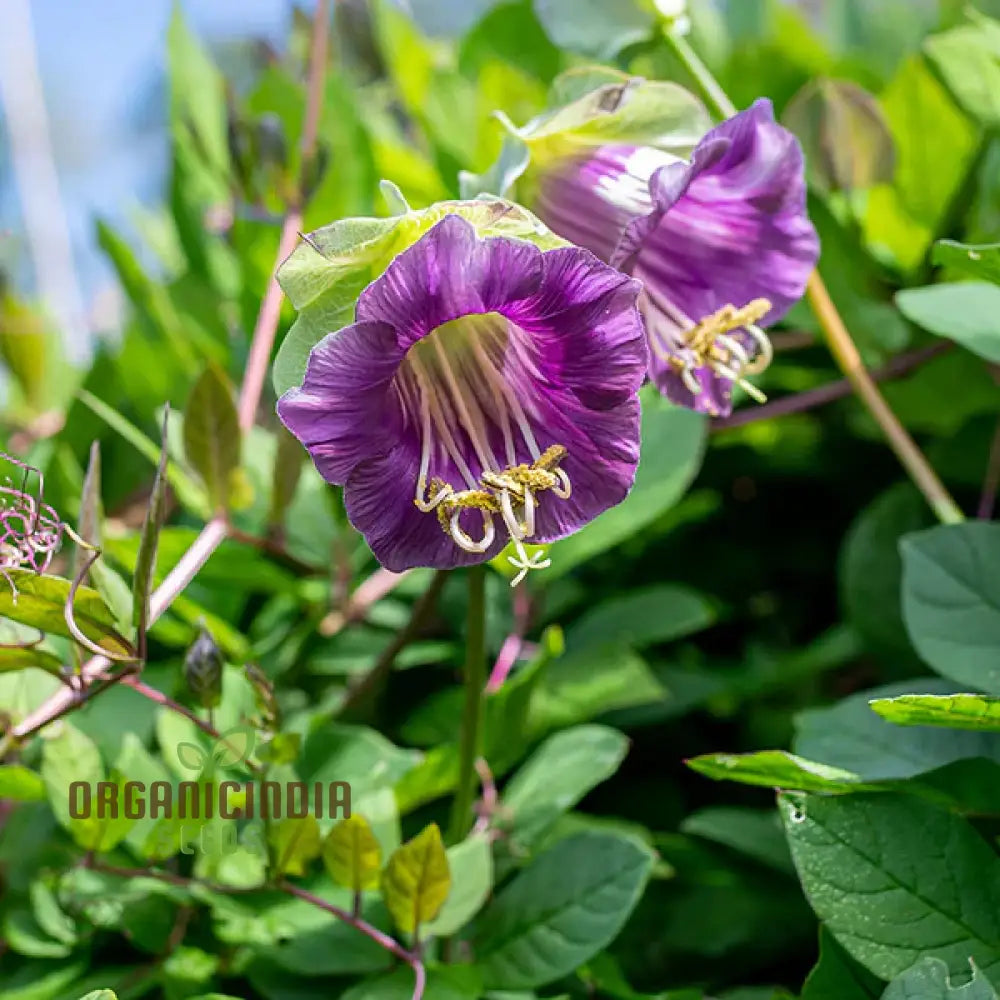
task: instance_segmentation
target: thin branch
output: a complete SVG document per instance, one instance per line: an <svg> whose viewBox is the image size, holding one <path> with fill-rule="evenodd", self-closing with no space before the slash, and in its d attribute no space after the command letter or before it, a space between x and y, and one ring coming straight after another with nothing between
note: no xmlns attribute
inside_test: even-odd
<svg viewBox="0 0 1000 1000"><path fill-rule="evenodd" d="M449 572L440 570L435 572L428 587L414 604L408 621L382 652L371 670L348 692L348 696L338 712L338 718L355 718L360 714L365 714L391 671L395 660L400 652L420 635L433 611Z"/></svg>
<svg viewBox="0 0 1000 1000"><path fill-rule="evenodd" d="M373 605L390 593L412 571L408 570L398 574L380 567L358 586L349 599L346 609L332 611L323 618L318 627L319 634L328 638L337 634L349 624L363 620Z"/></svg>
<svg viewBox="0 0 1000 1000"><path fill-rule="evenodd" d="M229 536L232 540L257 549L296 574L303 575L316 575L323 572L322 567L305 562L293 554L278 541L272 538L260 537L231 526L229 530Z"/></svg>
<svg viewBox="0 0 1000 1000"><path fill-rule="evenodd" d="M282 292L277 280L277 269L295 248L303 218L304 184L314 156L324 93L329 29L329 0L318 0L313 20L308 87L304 125L301 140L301 154L299 184L294 203L290 206L282 226L276 262L262 302L253 334L238 405L239 423L242 430L247 431L254 425L257 410L262 394L272 349L279 324Z"/></svg>
<svg viewBox="0 0 1000 1000"><path fill-rule="evenodd" d="M999 421L992 440L979 505L977 511L977 518L984 520L991 520L994 513L997 493L1000 488L1000 423Z"/></svg>
<svg viewBox="0 0 1000 1000"><path fill-rule="evenodd" d="M942 523L958 523L964 520L964 515L920 449L891 409L864 365L856 346L819 273L814 271L807 284L807 297L825 335L830 351L862 402L882 429L891 447L917 487Z"/></svg>
<svg viewBox="0 0 1000 1000"><path fill-rule="evenodd" d="M812 409L851 396L855 390L847 377L813 389L781 398L758 407L748 407L735 412L726 417L716 418L711 421L711 432L717 432ZM889 381L903 376L950 349L954 345L943 341L902 354L880 367L871 371L870 376L876 382Z"/></svg>

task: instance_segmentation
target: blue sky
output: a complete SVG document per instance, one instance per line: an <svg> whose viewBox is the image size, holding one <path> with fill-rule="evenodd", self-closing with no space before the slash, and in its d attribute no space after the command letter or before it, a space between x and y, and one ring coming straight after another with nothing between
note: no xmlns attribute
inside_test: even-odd
<svg viewBox="0 0 1000 1000"><path fill-rule="evenodd" d="M136 202L156 203L162 196L167 149L162 84L165 67L165 38L172 0L29 0L62 194L72 238L77 268L88 296L101 285L107 273L93 242L93 220L98 216L125 224ZM241 37L265 37L279 43L286 36L292 0L187 0L183 5L191 26L210 44ZM0 160L0 228L17 234L22 228L8 164ZM16 276L23 282L30 282L29 267Z"/></svg>

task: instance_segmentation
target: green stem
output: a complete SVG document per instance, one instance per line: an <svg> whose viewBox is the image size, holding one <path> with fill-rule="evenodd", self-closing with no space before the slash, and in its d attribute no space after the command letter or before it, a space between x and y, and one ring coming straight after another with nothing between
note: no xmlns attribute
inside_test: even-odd
<svg viewBox="0 0 1000 1000"><path fill-rule="evenodd" d="M475 566L468 569L468 611L464 676L465 698L461 724L459 773L448 838L450 843L457 843L467 834L472 824L472 812L477 780L475 761L481 755L483 696L486 680L485 637L485 567Z"/></svg>
<svg viewBox="0 0 1000 1000"><path fill-rule="evenodd" d="M719 117L725 119L732 117L738 112L736 107L684 36L668 25L663 32L665 41L693 79L712 111Z"/></svg>

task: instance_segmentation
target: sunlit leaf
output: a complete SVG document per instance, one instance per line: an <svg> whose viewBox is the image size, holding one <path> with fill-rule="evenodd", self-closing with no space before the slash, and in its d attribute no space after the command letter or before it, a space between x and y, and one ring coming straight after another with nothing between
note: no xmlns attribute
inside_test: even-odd
<svg viewBox="0 0 1000 1000"><path fill-rule="evenodd" d="M318 857L322 849L318 823L314 816L308 814L303 817L285 817L271 826L269 836L274 862L275 871L279 874L287 874L299 876L305 875L310 861Z"/></svg>
<svg viewBox="0 0 1000 1000"><path fill-rule="evenodd" d="M31 801L45 798L45 785L40 775L26 767L19 765L9 764L0 766L0 799L7 799L13 801Z"/></svg>
<svg viewBox="0 0 1000 1000"><path fill-rule="evenodd" d="M330 876L335 882L356 892L377 887L381 868L381 849L367 820L359 814L355 813L336 824L327 835L322 846L323 859Z"/></svg>
<svg viewBox="0 0 1000 1000"><path fill-rule="evenodd" d="M934 263L966 274L974 278L1000 284L1000 243L977 245L967 245L948 240L943 240L934 245L933 259Z"/></svg>
<svg viewBox="0 0 1000 1000"><path fill-rule="evenodd" d="M890 722L905 726L931 726L980 732L1000 732L1000 698L974 694L932 695L926 694L905 694L894 697L874 699L870 703L871 710Z"/></svg>
<svg viewBox="0 0 1000 1000"><path fill-rule="evenodd" d="M45 632L73 638L64 618L64 611L71 587L71 581L59 577L37 574L28 570L8 570L10 578L17 589L16 599L6 581L0 581L0 616ZM113 654L130 656L133 652L130 642L117 632L114 616L98 592L88 587L77 587L73 607L76 624L87 637ZM25 667L22 657L25 651L9 650L10 658L7 662L20 662ZM36 654L42 663L54 666L48 654Z"/></svg>
<svg viewBox="0 0 1000 1000"><path fill-rule="evenodd" d="M403 933L415 934L421 925L433 919L441 910L451 888L451 876L447 857L437 824L431 824L415 837L398 848L389 859L381 878L382 895L396 925Z"/></svg>

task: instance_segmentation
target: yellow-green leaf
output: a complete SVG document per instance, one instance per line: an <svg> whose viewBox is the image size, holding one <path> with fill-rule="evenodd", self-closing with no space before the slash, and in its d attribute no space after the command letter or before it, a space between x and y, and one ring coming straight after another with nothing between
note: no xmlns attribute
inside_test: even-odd
<svg viewBox="0 0 1000 1000"><path fill-rule="evenodd" d="M436 824L431 824L418 835L398 848L390 858L382 877L381 884L383 897L397 927L404 933L415 933L420 925L431 920L439 913L450 891L451 879L449 864L439 829Z"/></svg>
<svg viewBox="0 0 1000 1000"><path fill-rule="evenodd" d="M33 648L12 648L0 647L0 673L12 672L32 667L57 675L61 672L62 663L58 657L51 653Z"/></svg>
<svg viewBox="0 0 1000 1000"><path fill-rule="evenodd" d="M269 838L273 851L275 867L277 874L304 875L310 862L320 854L321 842L318 824L314 816L308 814L303 817L287 817L272 826Z"/></svg>
<svg viewBox="0 0 1000 1000"><path fill-rule="evenodd" d="M356 892L378 886L381 867L381 849L368 821L357 813L336 824L330 831L323 844L323 859L332 880Z"/></svg>
<svg viewBox="0 0 1000 1000"><path fill-rule="evenodd" d="M16 622L36 628L44 632L72 638L64 616L64 610L72 582L63 578L37 574L29 570L9 570L9 577L18 591L17 599L6 582L0 580L0 615ZM129 642L116 631L114 616L98 592L82 585L76 591L73 607L76 624L87 637L111 653L129 655L134 653ZM35 652L34 656L41 658L43 654ZM16 651L7 651L17 656Z"/></svg>

